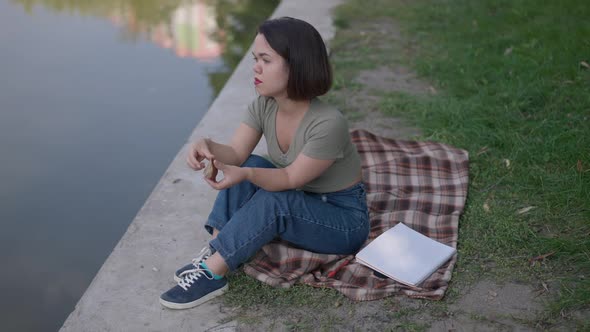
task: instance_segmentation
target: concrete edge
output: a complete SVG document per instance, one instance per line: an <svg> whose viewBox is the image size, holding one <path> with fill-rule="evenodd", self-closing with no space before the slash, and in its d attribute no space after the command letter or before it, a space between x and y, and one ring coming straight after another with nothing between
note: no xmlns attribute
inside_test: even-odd
<svg viewBox="0 0 590 332"><path fill-rule="evenodd" d="M208 234L204 231L203 226L217 193L201 179L201 175L189 169L185 163L186 151L190 142L199 137L211 137L221 142L228 142L240 121L247 104L255 97L252 81L250 53L249 49L208 111L191 134L187 142L178 153L119 242L101 268L72 312L62 326L61 331L137 331L155 330L194 331L235 329L237 324L231 321L231 313L225 311L217 299L190 310L176 311L165 309L158 302L159 294L174 285L171 273L178 267L187 263L190 259L208 240ZM335 32L332 22L331 12L342 0L283 0L271 17L290 16L300 18L314 25L326 41L332 40ZM264 139L256 148L255 153L266 154L266 145Z"/></svg>

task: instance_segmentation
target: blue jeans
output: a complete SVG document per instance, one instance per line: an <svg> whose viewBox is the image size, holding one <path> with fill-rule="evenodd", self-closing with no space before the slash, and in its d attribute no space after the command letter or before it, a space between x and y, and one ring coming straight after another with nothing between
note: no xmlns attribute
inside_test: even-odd
<svg viewBox="0 0 590 332"><path fill-rule="evenodd" d="M313 252L335 254L355 254L367 239L370 227L364 185L360 183L340 191L322 194L312 193L299 190L289 190L277 192L269 192L248 181L245 181L219 192L205 227L211 235L214 228L219 231L218 236L209 243L222 256L230 270L234 270L251 257L266 244L276 238L282 239L297 247ZM274 168L274 164L259 156L251 155L242 167Z"/></svg>

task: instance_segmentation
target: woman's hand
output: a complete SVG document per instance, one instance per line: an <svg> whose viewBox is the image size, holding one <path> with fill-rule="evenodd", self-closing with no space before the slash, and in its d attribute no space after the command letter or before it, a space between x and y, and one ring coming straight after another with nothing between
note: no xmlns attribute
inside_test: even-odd
<svg viewBox="0 0 590 332"><path fill-rule="evenodd" d="M196 141L190 146L187 158L187 163L192 169L197 170L201 170L205 167L205 163L201 162L205 159L211 160L215 159L213 155L210 151L208 144L209 140L205 138Z"/></svg>
<svg viewBox="0 0 590 332"><path fill-rule="evenodd" d="M247 178L247 169L241 167L223 164L223 163L217 160L213 160L215 167L219 170L223 172L224 176L220 181L215 181L215 179L205 178L205 179L210 186L215 189L220 190L228 188L243 181Z"/></svg>

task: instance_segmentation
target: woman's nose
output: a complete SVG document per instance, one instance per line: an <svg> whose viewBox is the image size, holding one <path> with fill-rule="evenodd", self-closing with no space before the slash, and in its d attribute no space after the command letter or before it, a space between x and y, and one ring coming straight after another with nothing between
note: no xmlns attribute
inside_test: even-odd
<svg viewBox="0 0 590 332"><path fill-rule="evenodd" d="M255 63L253 66L253 71L258 74L261 72L261 68L260 68L259 64Z"/></svg>

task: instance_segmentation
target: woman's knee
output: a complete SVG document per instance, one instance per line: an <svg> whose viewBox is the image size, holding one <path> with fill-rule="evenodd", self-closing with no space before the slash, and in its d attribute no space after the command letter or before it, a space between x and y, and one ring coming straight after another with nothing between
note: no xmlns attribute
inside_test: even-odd
<svg viewBox="0 0 590 332"><path fill-rule="evenodd" d="M258 155L251 154L249 157L241 166L244 167L248 167L267 168L275 168L275 166L268 160Z"/></svg>
<svg viewBox="0 0 590 332"><path fill-rule="evenodd" d="M271 192L263 189L259 189L256 194L252 198L252 202L262 208L269 208L279 206L281 210L286 210L297 198L296 190L276 191Z"/></svg>

